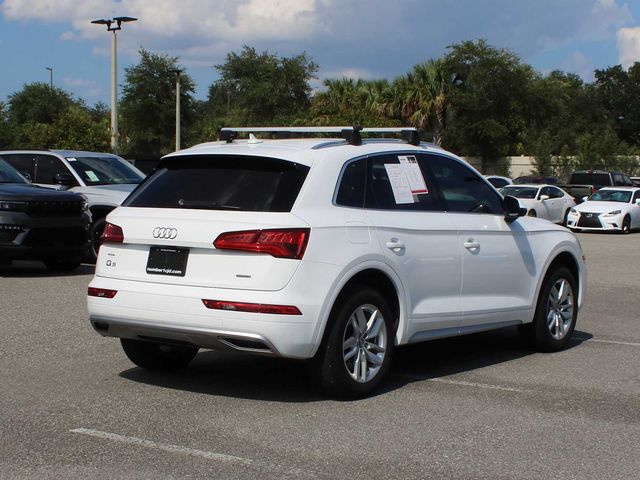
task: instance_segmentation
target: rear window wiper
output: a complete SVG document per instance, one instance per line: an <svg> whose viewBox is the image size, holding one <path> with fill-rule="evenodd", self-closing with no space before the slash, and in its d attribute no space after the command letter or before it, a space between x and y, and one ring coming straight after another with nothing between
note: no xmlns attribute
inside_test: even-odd
<svg viewBox="0 0 640 480"><path fill-rule="evenodd" d="M178 205L183 208L207 209L230 210L240 210L240 207L238 206L219 204L215 202L211 201L196 200L192 200L178 199Z"/></svg>

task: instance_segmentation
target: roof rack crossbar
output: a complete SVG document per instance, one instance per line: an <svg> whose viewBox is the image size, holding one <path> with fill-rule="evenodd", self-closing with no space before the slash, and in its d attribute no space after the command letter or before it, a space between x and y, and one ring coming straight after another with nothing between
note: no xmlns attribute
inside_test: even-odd
<svg viewBox="0 0 640 480"><path fill-rule="evenodd" d="M402 127L398 127L364 128L358 125L353 126L334 126L312 127L226 127L220 129L220 139L230 143L238 137L238 133L275 133L277 138L290 138L293 134L300 133L331 133L338 134L352 145L362 145L362 133L391 133L400 134L402 139L411 144L416 146L420 144L420 139L419 132L416 128Z"/></svg>

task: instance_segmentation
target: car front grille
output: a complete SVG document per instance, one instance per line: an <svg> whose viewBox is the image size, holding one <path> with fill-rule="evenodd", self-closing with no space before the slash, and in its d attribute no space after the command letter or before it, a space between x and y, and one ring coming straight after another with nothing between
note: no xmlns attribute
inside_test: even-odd
<svg viewBox="0 0 640 480"><path fill-rule="evenodd" d="M590 212L582 212L578 223L578 227L595 228L602 228L602 225L599 219L599 214Z"/></svg>
<svg viewBox="0 0 640 480"><path fill-rule="evenodd" d="M71 201L29 201L27 207L27 214L33 217L69 217L78 216L82 213L83 207L83 202L80 200L73 200Z"/></svg>
<svg viewBox="0 0 640 480"><path fill-rule="evenodd" d="M28 234L24 242L25 245L33 247L75 246L81 245L87 241L87 232L84 228L78 227L79 228L36 228L31 230Z"/></svg>

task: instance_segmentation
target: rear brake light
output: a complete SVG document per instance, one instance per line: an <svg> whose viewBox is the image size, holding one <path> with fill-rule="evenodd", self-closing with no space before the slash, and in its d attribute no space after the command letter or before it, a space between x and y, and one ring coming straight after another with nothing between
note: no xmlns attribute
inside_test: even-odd
<svg viewBox="0 0 640 480"><path fill-rule="evenodd" d="M116 290L106 289L100 288L88 287L88 293L87 291L88 296L103 298L107 298L109 299L114 298L117 293L117 291Z"/></svg>
<svg viewBox="0 0 640 480"><path fill-rule="evenodd" d="M262 304L239 302L234 302L202 299L202 301L207 308L212 309L257 313L271 314L292 315L303 315L297 307L293 306L280 305Z"/></svg>
<svg viewBox="0 0 640 480"><path fill-rule="evenodd" d="M222 233L213 243L216 249L227 250L236 250L270 254L275 257L279 258L302 259L307 245L310 233L310 228L302 228L298 229L277 229L242 231L230 232Z"/></svg>
<svg viewBox="0 0 640 480"><path fill-rule="evenodd" d="M107 222L101 237L100 238L100 244L109 243L123 243L124 239L123 231L121 227Z"/></svg>

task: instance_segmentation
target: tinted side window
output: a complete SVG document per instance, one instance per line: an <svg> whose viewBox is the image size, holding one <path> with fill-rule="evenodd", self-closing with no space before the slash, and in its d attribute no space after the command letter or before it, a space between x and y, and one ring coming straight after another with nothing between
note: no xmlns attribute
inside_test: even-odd
<svg viewBox="0 0 640 480"><path fill-rule="evenodd" d="M65 173L70 174L69 170L65 166L60 159L49 155L37 155L34 183L47 184L56 184L55 176L60 173Z"/></svg>
<svg viewBox="0 0 640 480"><path fill-rule="evenodd" d="M243 156L204 155L192 156L185 155L170 158L160 164L160 168L143 182L125 201L124 206L141 207L247 211L266 212L287 212L291 210L309 170L306 166L274 158Z"/></svg>
<svg viewBox="0 0 640 480"><path fill-rule="evenodd" d="M633 197L632 202L633 203L637 202L635 201L639 199L640 199L640 191L636 191Z"/></svg>
<svg viewBox="0 0 640 480"><path fill-rule="evenodd" d="M344 169L340 181L336 197L336 204L344 206L362 208L364 207L365 191L365 180L367 168L367 163L366 158L349 163Z"/></svg>
<svg viewBox="0 0 640 480"><path fill-rule="evenodd" d="M542 195L546 195L552 198L551 191L549 187L543 187L540 191L538 196L538 200Z"/></svg>
<svg viewBox="0 0 640 480"><path fill-rule="evenodd" d="M485 183L483 179L470 169L456 160L437 155L429 156L429 166L434 176L434 180L444 199L447 211L498 214L504 214L501 198Z"/></svg>
<svg viewBox="0 0 640 480"><path fill-rule="evenodd" d="M550 194L551 198L560 198L564 196L563 192L559 189L554 187L549 187Z"/></svg>
<svg viewBox="0 0 640 480"><path fill-rule="evenodd" d="M35 155L31 154L6 154L1 157L17 170L22 173L27 173L31 177L32 181L34 177Z"/></svg>
<svg viewBox="0 0 640 480"><path fill-rule="evenodd" d="M442 210L427 171L421 159L415 155L399 155L392 154L372 157L368 159L368 168L366 180L366 195L365 206L370 209L391 210L429 211ZM396 185L395 190L389 175L389 171L397 168L402 164L399 157L410 158L411 167L407 167L422 178L426 187L424 192L411 194L410 186L406 182L404 190ZM409 170L401 174L408 183ZM397 167L387 167L392 165Z"/></svg>

